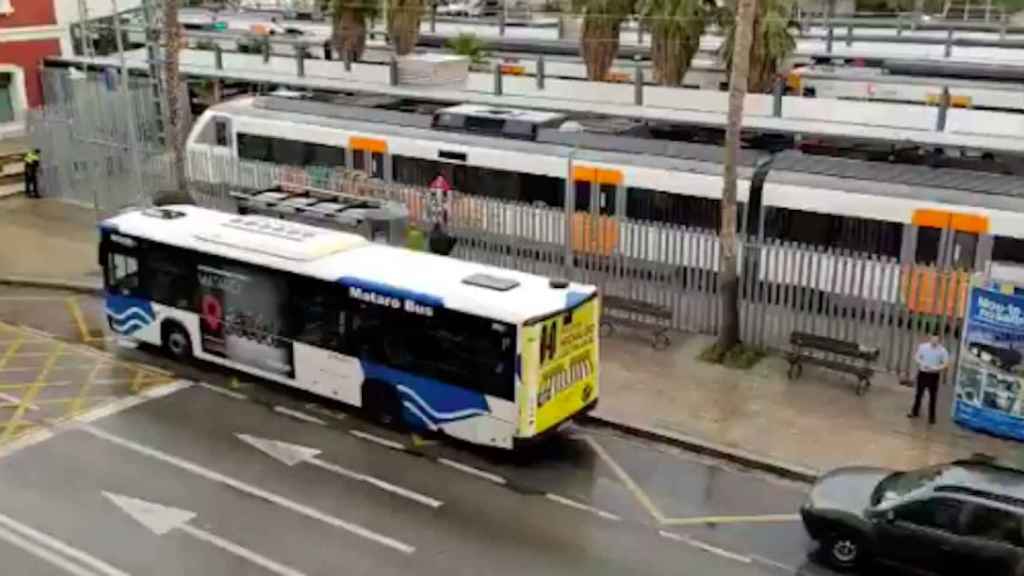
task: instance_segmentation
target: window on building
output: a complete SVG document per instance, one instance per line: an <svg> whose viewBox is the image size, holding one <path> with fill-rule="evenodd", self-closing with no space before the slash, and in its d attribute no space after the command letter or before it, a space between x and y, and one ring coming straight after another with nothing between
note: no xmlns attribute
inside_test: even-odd
<svg viewBox="0 0 1024 576"><path fill-rule="evenodd" d="M12 122L16 119L14 105L14 92L15 88L14 81L14 75L10 73L0 73L0 124ZM0 0L0 13L2 13L4 0Z"/></svg>

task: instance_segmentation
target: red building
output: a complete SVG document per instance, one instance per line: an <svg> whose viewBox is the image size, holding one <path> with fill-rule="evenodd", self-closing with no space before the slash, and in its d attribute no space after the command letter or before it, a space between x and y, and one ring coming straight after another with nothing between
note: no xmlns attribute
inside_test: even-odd
<svg viewBox="0 0 1024 576"><path fill-rule="evenodd" d="M7 132L19 132L23 128L25 109L41 105L42 91L39 72L43 58L61 54L62 40L66 35L58 24L57 5L63 0L0 0L0 134Z"/></svg>

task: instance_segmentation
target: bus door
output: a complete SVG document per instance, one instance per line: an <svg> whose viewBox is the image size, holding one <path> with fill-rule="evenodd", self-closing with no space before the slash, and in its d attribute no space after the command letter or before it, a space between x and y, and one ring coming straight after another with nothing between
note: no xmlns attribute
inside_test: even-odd
<svg viewBox="0 0 1024 576"><path fill-rule="evenodd" d="M347 165L352 167L356 170L362 171L372 178L387 180L391 179L387 144L385 140L352 136L349 140L349 147L352 157L347 160Z"/></svg>
<svg viewBox="0 0 1024 576"><path fill-rule="evenodd" d="M945 315L963 315L970 275L978 268L981 241L988 231L988 218L983 216L935 210L919 210L914 213L912 221L917 230L913 262L904 284L906 302L912 311L923 313Z"/></svg>
<svg viewBox="0 0 1024 576"><path fill-rule="evenodd" d="M606 256L610 255L618 245L618 219L625 214L625 192L623 188L623 179L621 171L578 165L573 169L574 196L567 206L572 205L572 246L575 251Z"/></svg>

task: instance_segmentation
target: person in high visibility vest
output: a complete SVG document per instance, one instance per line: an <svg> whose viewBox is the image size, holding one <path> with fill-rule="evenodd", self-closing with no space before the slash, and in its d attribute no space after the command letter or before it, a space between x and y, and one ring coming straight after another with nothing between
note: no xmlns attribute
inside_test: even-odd
<svg viewBox="0 0 1024 576"><path fill-rule="evenodd" d="M30 151L24 156L24 161L25 191L27 197L32 198L39 198L38 177L38 171L41 158L41 151L37 148Z"/></svg>

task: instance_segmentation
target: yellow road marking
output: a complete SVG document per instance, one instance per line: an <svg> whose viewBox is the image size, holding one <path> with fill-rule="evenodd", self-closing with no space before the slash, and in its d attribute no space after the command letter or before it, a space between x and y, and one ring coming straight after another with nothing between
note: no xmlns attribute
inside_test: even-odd
<svg viewBox="0 0 1024 576"><path fill-rule="evenodd" d="M669 526L683 526L709 524L735 524L758 523L775 523L796 522L801 520L800 516L796 514L768 514L764 515L713 516L685 518L670 518L662 520L662 524Z"/></svg>
<svg viewBox="0 0 1024 576"><path fill-rule="evenodd" d="M87 392L96 379L96 373L100 370L101 366L97 363L91 371L77 393L72 400L68 412L73 416L79 413Z"/></svg>
<svg viewBox="0 0 1024 576"><path fill-rule="evenodd" d="M428 445L433 445L437 444L437 441L431 440L426 439L417 434L413 433L411 436L412 443L414 447L422 447Z"/></svg>
<svg viewBox="0 0 1024 576"><path fill-rule="evenodd" d="M56 349L48 360L35 381L21 397L13 415L6 423L2 433L0 433L0 444L3 444L10 440L16 428L22 420L24 413L28 410L28 406L32 404L45 383L47 375L50 370L56 362L62 351L62 345L58 345Z"/></svg>
<svg viewBox="0 0 1024 576"><path fill-rule="evenodd" d="M0 368L3 368L7 363L14 355L24 342L24 338L19 338L12 343L6 350L4 354L0 359Z"/></svg>
<svg viewBox="0 0 1024 576"><path fill-rule="evenodd" d="M666 518L661 512L648 495L610 455L596 440L589 436L583 434L582 439L587 442L598 456L608 465L619 478L625 486L645 509L650 513L652 517L660 523L664 522Z"/></svg>
<svg viewBox="0 0 1024 576"><path fill-rule="evenodd" d="M66 297L65 302L67 307L79 330L82 341L85 342L89 341L91 338L89 330L77 298L76 296Z"/></svg>

